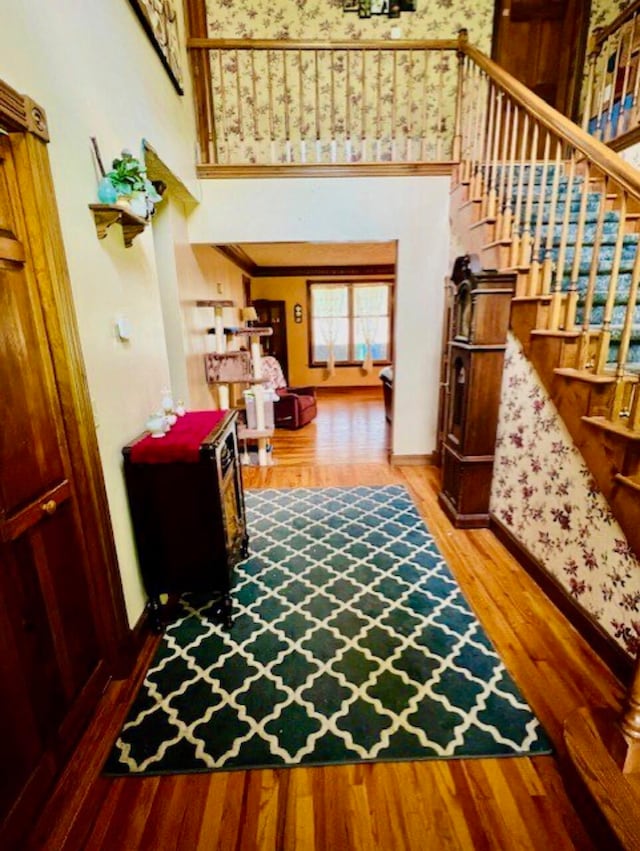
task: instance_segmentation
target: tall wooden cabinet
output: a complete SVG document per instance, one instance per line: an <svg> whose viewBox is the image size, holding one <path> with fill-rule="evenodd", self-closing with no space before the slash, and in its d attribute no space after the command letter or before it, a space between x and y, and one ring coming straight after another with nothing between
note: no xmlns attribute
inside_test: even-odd
<svg viewBox="0 0 640 851"><path fill-rule="evenodd" d="M109 528L95 440L75 328L45 144L47 124L41 109L0 83L0 141L0 384L3 405L0 432L0 705L0 847L21 847L21 836L31 824L47 792L79 736L130 637Z"/></svg>
<svg viewBox="0 0 640 851"><path fill-rule="evenodd" d="M512 296L515 285L516 274L481 271L473 257L466 255L456 260L451 278L452 283L449 337L443 361L446 374L444 405L442 413L443 435L441 448L442 484L439 501L456 526L463 528L487 527L489 520L489 506L504 359Z"/></svg>

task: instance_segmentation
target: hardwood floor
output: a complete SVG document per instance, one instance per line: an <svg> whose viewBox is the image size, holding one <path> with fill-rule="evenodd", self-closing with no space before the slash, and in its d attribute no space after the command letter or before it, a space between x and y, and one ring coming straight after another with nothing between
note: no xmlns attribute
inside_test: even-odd
<svg viewBox="0 0 640 851"><path fill-rule="evenodd" d="M514 678L552 738L558 754L549 757L384 763L140 778L108 779L99 771L154 649L155 639L149 638L135 675L127 682L111 684L95 719L33 833L30 848L166 851L170 849L287 849L320 851L430 849L615 849L615 843L593 819L594 808L582 800L562 743L562 722L578 705L617 706L623 694L620 684L489 531L455 531L438 507L439 472L436 468L390 467L385 460L387 435L381 400L369 399L321 397L317 423L298 432L278 432L274 442L275 464L267 468L244 468L247 488L401 483L408 488L467 597Z"/></svg>

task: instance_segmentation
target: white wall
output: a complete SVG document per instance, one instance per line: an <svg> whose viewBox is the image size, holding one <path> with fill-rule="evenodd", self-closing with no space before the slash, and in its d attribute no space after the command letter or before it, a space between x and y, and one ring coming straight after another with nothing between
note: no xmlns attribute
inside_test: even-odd
<svg viewBox="0 0 640 851"><path fill-rule="evenodd" d="M170 381L151 227L129 249L124 249L120 227L113 225L104 241L98 241L88 204L96 200L96 175L90 149L90 136L97 136L106 166L125 146L138 154L142 138L147 138L165 161L185 182L194 182L193 111L190 91L179 97L127 1L59 0L51 3L23 0L3 4L0 25L0 78L45 107L51 136L49 151L79 327L129 619L133 623L141 613L145 600L137 567L121 468L121 447L141 431L150 412L158 408L161 388ZM131 324L131 340L125 344L114 337L114 318L122 313Z"/></svg>
<svg viewBox="0 0 640 851"><path fill-rule="evenodd" d="M394 417L393 450L395 455L429 454L436 449L437 410L444 280L447 271L449 246L448 215L450 181L448 177L393 178L224 180L202 182L202 203L189 220L190 240L195 243L228 242L314 241L319 242L398 240L395 345L394 405L398 415Z"/></svg>

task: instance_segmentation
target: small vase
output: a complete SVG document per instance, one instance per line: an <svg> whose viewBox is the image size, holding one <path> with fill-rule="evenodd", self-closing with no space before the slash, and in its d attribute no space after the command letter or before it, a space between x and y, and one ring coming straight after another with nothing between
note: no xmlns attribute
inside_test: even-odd
<svg viewBox="0 0 640 851"><path fill-rule="evenodd" d="M101 203L111 205L116 203L117 197L117 193L109 178L103 177L98 184L97 197Z"/></svg>

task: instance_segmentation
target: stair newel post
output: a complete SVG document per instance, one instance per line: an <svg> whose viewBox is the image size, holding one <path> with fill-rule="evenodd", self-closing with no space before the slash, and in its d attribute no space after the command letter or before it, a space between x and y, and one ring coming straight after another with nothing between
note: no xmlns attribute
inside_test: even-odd
<svg viewBox="0 0 640 851"><path fill-rule="evenodd" d="M591 360L590 351L590 342L591 338L590 323L599 263L599 257L605 218L606 197L608 186L608 176L604 175L602 188L592 254L591 258L588 283L584 301L582 331L578 354L578 369L593 369L594 364Z"/></svg>
<svg viewBox="0 0 640 851"><path fill-rule="evenodd" d="M499 160L499 152L501 133L501 128L503 105L503 92L497 91L495 98L495 127L493 141L493 149L490 164L488 188L488 193L485 193L484 200L486 204L484 211L484 217L495 220L497 212L497 172Z"/></svg>
<svg viewBox="0 0 640 851"><path fill-rule="evenodd" d="M561 165L562 145L560 139L556 139L556 153L554 163L554 169L552 183L552 192L550 206L550 213L547 226L547 230L544 248L540 250L543 255L541 293L545 295L550 294L553 266L553 249L556 221L559 190L559 185Z"/></svg>
<svg viewBox="0 0 640 851"><path fill-rule="evenodd" d="M503 227L503 212L505 204L505 188L508 168L507 164L509 153L509 144L512 131L511 120L511 100L506 96L506 105L504 105L504 126L502 132L503 139L501 156L499 168L499 179L497 180L496 197L496 208L495 215L496 219L495 232L495 238L498 239Z"/></svg>
<svg viewBox="0 0 640 851"><path fill-rule="evenodd" d="M590 164L586 161L582 175L583 179L575 241L574 246L574 256L570 273L564 325L565 330L573 330L575 326L578 297L578 286L580 270L580 260L584 238L584 233L590 186ZM564 274L561 268L560 275Z"/></svg>
<svg viewBox="0 0 640 851"><path fill-rule="evenodd" d="M519 123L519 110L517 104L513 103L513 117L509 158L508 172L505 191L503 197L501 229L497 231L496 238L506 241L510 239L513 224L513 220L512 209L513 211L512 199L518 135Z"/></svg>
<svg viewBox="0 0 640 851"><path fill-rule="evenodd" d="M596 66L599 53L596 38L600 28L596 29L591 37L588 54L588 69L586 85L586 90L582 120L582 129L587 132L593 101Z"/></svg>
<svg viewBox="0 0 640 851"><path fill-rule="evenodd" d="M262 363L260 345L260 336L252 334L250 336L250 349L252 365L253 378L258 382L262 377ZM264 389L261 384L256 383L253 388L256 416L256 431L265 431ZM258 460L259 466L266 466L268 462L266 450L266 443L264 439L258 439Z"/></svg>
<svg viewBox="0 0 640 851"><path fill-rule="evenodd" d="M532 218L534 185L535 171L537 164L537 155L539 132L539 124L534 122L531 143L529 171L529 179L527 185L527 193L522 232L520 242L520 254L517 265L524 268L528 268L531 261L532 233ZM539 204L544 202L541 198Z"/></svg>
<svg viewBox="0 0 640 851"><path fill-rule="evenodd" d="M533 296L539 295L540 283L540 254L542 230L542 226L547 199L546 195L551 137L551 133L547 129L545 137L540 192L538 199L536 218L529 270L528 295ZM530 181L536 177L533 172L530 176Z"/></svg>
<svg viewBox="0 0 640 851"><path fill-rule="evenodd" d="M620 721L620 729L626 746L619 755L621 757L620 762L623 774L636 773L640 771L640 656L636 661L634 676L626 697L625 704Z"/></svg>
<svg viewBox="0 0 640 851"><path fill-rule="evenodd" d="M461 158L462 144L462 117L463 101L465 94L464 80L465 78L465 58L464 47L468 41L468 32L465 28L458 31L458 49L456 53L458 63L454 128L453 146L452 153L452 160L459 163Z"/></svg>
<svg viewBox="0 0 640 851"><path fill-rule="evenodd" d="M619 223L613 259L611 276L604 311L602 329L598 342L595 369L596 374L602 374L606 367L611 337L611 328L617 292L623 245L627 204L627 193L623 191L620 198Z"/></svg>
<svg viewBox="0 0 640 851"><path fill-rule="evenodd" d="M530 130L528 113L525 111L523 125L519 163L518 183L516 193L516 199L511 236L511 244L510 267L514 268L519 264L520 256L521 228L521 221L523 209L523 194L526 151L526 147Z"/></svg>
<svg viewBox="0 0 640 851"><path fill-rule="evenodd" d="M572 148L570 157L564 213L563 215L561 233L556 264L552 303L551 304L549 324L550 329L557 330L560 326L560 320L563 297L562 288L565 267L566 249L568 240L574 182L575 178L575 152ZM547 261L549 264L549 275L552 275L550 252L548 248L545 260L545 275Z"/></svg>

